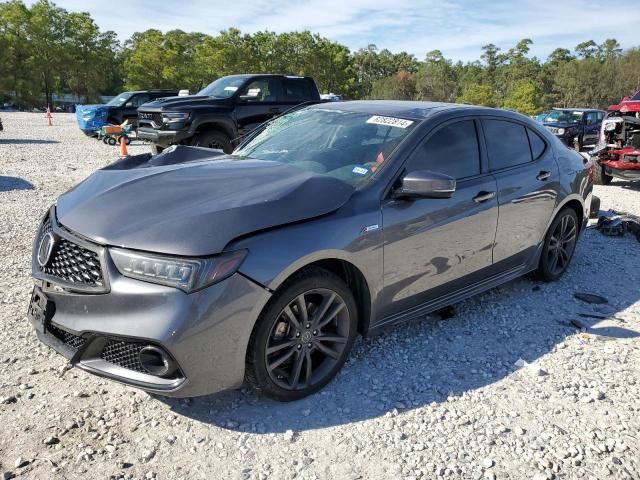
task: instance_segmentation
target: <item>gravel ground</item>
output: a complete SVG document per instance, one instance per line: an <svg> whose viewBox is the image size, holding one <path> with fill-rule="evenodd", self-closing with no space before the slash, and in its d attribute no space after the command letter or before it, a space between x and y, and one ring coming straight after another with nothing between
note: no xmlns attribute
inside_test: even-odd
<svg viewBox="0 0 640 480"><path fill-rule="evenodd" d="M0 472L7 478L90 478L387 479L448 478L481 479L640 479L640 245L633 237L609 238L590 228L580 242L572 266L560 282L544 285L523 278L455 306L456 314L445 321L435 317L393 328L380 336L359 341L342 373L324 391L300 402L279 405L245 389L185 401L157 397L66 367L64 359L37 341L25 316L32 284L29 277L31 244L40 217L57 196L117 156L117 150L81 135L71 114L54 114L54 127L47 127L42 114L2 113L5 129L0 135L0 424ZM604 209L615 208L640 215L640 186L616 181L610 186L596 188ZM608 305L591 305L574 298L574 292L596 292L608 298ZM148 151L148 147L134 141L130 153Z"/></svg>

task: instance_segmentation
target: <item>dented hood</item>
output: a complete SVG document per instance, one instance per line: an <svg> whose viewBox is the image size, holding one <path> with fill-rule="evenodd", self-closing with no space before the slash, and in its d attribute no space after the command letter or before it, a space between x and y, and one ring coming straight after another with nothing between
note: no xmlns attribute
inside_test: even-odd
<svg viewBox="0 0 640 480"><path fill-rule="evenodd" d="M188 147L178 147L173 151L155 156L141 155L122 160L96 172L58 199L56 209L58 221L65 227L101 244L162 253L190 256L204 256L220 253L231 240L257 231L319 216L336 210L350 198L354 188L339 180L276 162L247 159L240 160L211 150Z"/></svg>

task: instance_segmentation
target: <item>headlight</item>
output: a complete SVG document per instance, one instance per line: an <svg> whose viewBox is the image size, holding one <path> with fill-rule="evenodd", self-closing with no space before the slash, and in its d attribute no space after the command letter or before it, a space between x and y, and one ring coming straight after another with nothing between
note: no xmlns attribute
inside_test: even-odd
<svg viewBox="0 0 640 480"><path fill-rule="evenodd" d="M565 130L564 128L560 128L557 130L557 134L559 135L563 135L565 134Z"/></svg>
<svg viewBox="0 0 640 480"><path fill-rule="evenodd" d="M615 130L616 126L616 123L612 122L610 123L605 124L605 126L604 130L608 132L611 131Z"/></svg>
<svg viewBox="0 0 640 480"><path fill-rule="evenodd" d="M185 120L191 115L187 112L166 112L161 115L163 116L162 117L163 123L171 123L180 121Z"/></svg>
<svg viewBox="0 0 640 480"><path fill-rule="evenodd" d="M249 251L241 250L222 254L207 258L186 258L144 253L112 248L110 254L119 272L124 276L140 280L177 288L189 293L226 279L237 271Z"/></svg>

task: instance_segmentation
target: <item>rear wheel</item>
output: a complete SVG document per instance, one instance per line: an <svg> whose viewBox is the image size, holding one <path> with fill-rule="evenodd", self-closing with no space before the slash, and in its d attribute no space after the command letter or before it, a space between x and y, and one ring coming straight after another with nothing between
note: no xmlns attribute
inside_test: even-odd
<svg viewBox="0 0 640 480"><path fill-rule="evenodd" d="M227 135L220 131L216 130L208 130L197 135L192 142L192 146L198 146L222 150L229 155L233 150L231 140Z"/></svg>
<svg viewBox="0 0 640 480"><path fill-rule="evenodd" d="M597 158L593 158L594 170L594 184L599 185L609 185L614 177L606 174L603 166L602 166Z"/></svg>
<svg viewBox="0 0 640 480"><path fill-rule="evenodd" d="M282 401L290 401L303 398L321 389L334 377L346 361L356 336L357 326L357 309L352 293L342 279L327 271L317 268L310 268L290 280L263 311L250 338L247 355L246 375L248 383L269 397Z"/></svg>
<svg viewBox="0 0 640 480"><path fill-rule="evenodd" d="M545 238L537 272L537 277L542 280L548 282L558 280L568 267L574 253L579 231L579 224L576 212L571 208L564 208L557 216L552 223Z"/></svg>

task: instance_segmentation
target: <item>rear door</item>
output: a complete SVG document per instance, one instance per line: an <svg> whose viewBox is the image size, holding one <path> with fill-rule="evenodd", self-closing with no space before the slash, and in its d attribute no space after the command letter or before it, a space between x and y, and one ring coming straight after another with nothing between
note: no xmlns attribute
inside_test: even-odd
<svg viewBox="0 0 640 480"><path fill-rule="evenodd" d="M239 91L236 97L236 104L235 113L240 135L244 135L282 111L279 99L281 97L282 83L281 77L257 77L252 80L244 87Z"/></svg>
<svg viewBox="0 0 640 480"><path fill-rule="evenodd" d="M404 172L409 173L416 170L429 170L450 175L457 179L456 191L451 198L438 198L388 199L382 204L384 244L384 288L381 294L382 316L386 317L453 292L477 281L492 264L492 251L498 216L495 179L482 166L477 130L477 122L470 118L454 120L439 127L418 145L406 162Z"/></svg>
<svg viewBox="0 0 640 480"><path fill-rule="evenodd" d="M497 199L499 206L499 218L493 253L493 258L496 268L501 271L521 266L530 260L543 236L557 201L557 191L559 187L559 171L552 149L535 130L518 122L501 118L484 118L482 122L490 169L497 181Z"/></svg>
<svg viewBox="0 0 640 480"><path fill-rule="evenodd" d="M602 112L586 112L585 116L585 120L583 142L584 145L589 145L597 143L599 135L600 127L602 120Z"/></svg>

